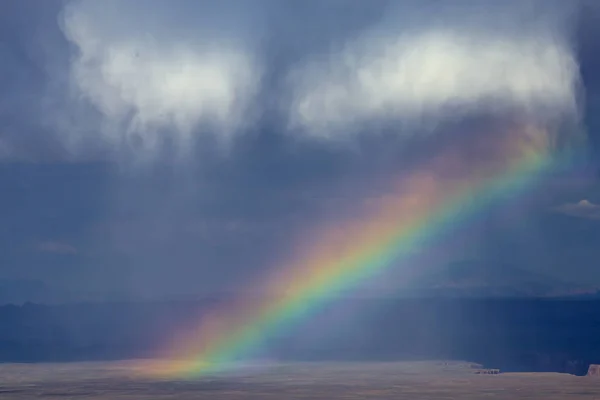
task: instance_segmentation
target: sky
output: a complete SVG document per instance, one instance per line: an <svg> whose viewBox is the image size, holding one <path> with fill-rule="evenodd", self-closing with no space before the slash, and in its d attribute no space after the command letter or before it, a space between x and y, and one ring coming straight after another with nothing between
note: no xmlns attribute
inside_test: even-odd
<svg viewBox="0 0 600 400"><path fill-rule="evenodd" d="M310 0L300 1L88 0L9 0L0 2L0 289L7 300L64 301L195 297L225 292L254 292L259 281L303 245L302 240L327 225L346 220L371 201L386 195L390 185L448 146L459 146L476 169L484 156L468 145L483 135L501 135L518 120L545 126L552 143L561 143L583 133L587 139L574 169L539 182L507 207L494 207L424 252L426 257L397 267L370 288L393 295L406 281L409 270L425 271L465 260L514 271L516 267L575 283L600 287L600 269L596 268L600 235L600 120L596 114L600 105L599 6L592 1L476 1Z"/></svg>

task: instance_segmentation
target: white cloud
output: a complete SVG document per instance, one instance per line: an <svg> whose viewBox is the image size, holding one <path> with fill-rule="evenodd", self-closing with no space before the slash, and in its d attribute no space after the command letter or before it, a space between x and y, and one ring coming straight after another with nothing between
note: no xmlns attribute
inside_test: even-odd
<svg viewBox="0 0 600 400"><path fill-rule="evenodd" d="M71 255L79 253L76 248L70 244L62 242L56 241L44 241L37 244L37 251L48 253L63 254L69 254Z"/></svg>
<svg viewBox="0 0 600 400"><path fill-rule="evenodd" d="M595 204L585 199L575 203L569 203L556 207L552 209L553 211L575 217L591 219L600 219L600 205Z"/></svg>
<svg viewBox="0 0 600 400"><path fill-rule="evenodd" d="M506 24L511 15L518 20L520 9L507 7L498 17L503 23L494 23L494 8L473 7L459 8L465 14L459 18L456 11L446 18L440 9L438 17L418 15L407 8L393 15L399 19L395 24L382 24L349 41L338 51L312 60L296 68L290 75L292 96L290 117L293 126L314 135L331 138L355 133L367 123L378 121L430 124L449 118L459 118L473 111L498 112L514 112L543 119L576 114L579 77L577 61L568 41L568 31L553 17L529 27L526 22Z"/></svg>
<svg viewBox="0 0 600 400"><path fill-rule="evenodd" d="M252 43L242 30L236 32L237 36L228 34L227 29L201 25L207 18L228 19L220 15L202 15L202 9L190 10L199 18L195 22L184 18L170 19L166 3L154 2L145 3L104 1L101 5L96 1L83 0L71 3L64 14L63 29L66 36L78 50L71 66L71 77L76 96L85 99L101 114L103 139L113 146L139 145L143 153L150 156L169 140L182 151L194 145L194 134L205 129L217 133L220 139L227 141L247 121L249 108L260 84L261 74Z"/></svg>

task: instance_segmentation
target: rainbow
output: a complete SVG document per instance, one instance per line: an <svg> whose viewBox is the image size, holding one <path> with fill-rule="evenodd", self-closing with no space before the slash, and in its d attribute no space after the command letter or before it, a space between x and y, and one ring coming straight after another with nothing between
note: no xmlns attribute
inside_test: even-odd
<svg viewBox="0 0 600 400"><path fill-rule="evenodd" d="M402 261L431 241L450 231L457 225L476 217L477 212L505 194L518 192L557 163L546 133L531 127L520 127L516 133L503 134L497 139L487 137L475 145L478 152L489 150L480 161L464 160L464 151L459 148L445 149L422 168L412 172L398 182L392 193L379 199L356 218L318 231L300 253L290 262L274 269L268 277L265 290L270 296L257 300L240 299L201 318L201 323L174 340L169 346L170 353L179 361L171 361L157 372L164 375L191 377L223 369L262 345L268 337L309 315L341 291L350 289L366 279Z"/></svg>

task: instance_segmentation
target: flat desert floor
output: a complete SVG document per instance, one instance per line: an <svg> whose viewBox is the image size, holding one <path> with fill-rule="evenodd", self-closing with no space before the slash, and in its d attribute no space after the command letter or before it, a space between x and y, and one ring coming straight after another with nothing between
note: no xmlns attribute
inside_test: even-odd
<svg viewBox="0 0 600 400"><path fill-rule="evenodd" d="M0 364L0 400L28 399L92 399L97 400L202 399L221 400L244 399L277 400L300 399L407 399L411 400L462 399L537 399L541 400L600 399L600 378L582 377L552 373L530 373L490 375L475 375L468 365L463 363L422 362L372 363L308 363L248 365L230 372L191 379L164 379L150 378L143 373L155 361L129 361L123 362L66 363L62 364Z"/></svg>

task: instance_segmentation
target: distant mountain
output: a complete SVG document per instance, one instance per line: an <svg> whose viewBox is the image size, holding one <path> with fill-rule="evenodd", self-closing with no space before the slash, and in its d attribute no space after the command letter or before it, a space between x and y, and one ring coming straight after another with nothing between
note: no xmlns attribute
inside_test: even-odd
<svg viewBox="0 0 600 400"><path fill-rule="evenodd" d="M588 291L581 293L572 293L563 295L558 297L562 299L575 300L600 300L600 290L590 290L592 291Z"/></svg>
<svg viewBox="0 0 600 400"><path fill-rule="evenodd" d="M599 288L589 288L563 281L511 265L504 265L492 264L474 260L466 260L448 264L444 266L416 277L411 284L409 294L412 295L432 297L551 297L588 296L597 292Z"/></svg>

